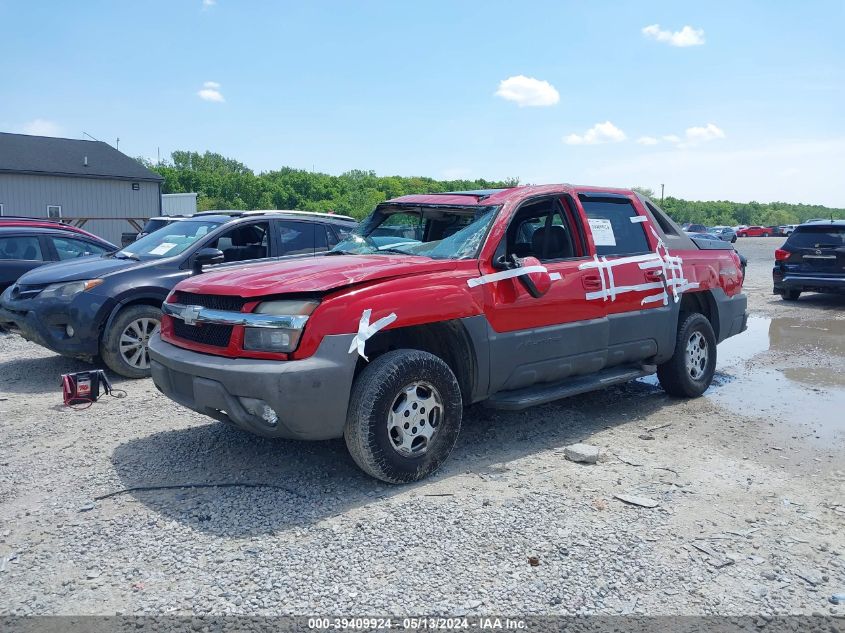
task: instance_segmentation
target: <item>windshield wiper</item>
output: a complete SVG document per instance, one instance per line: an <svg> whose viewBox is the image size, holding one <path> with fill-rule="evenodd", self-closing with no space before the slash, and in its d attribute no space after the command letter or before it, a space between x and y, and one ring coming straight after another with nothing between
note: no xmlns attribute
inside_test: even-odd
<svg viewBox="0 0 845 633"><path fill-rule="evenodd" d="M138 256L131 253L127 253L120 251L113 254L114 258L126 260L127 259L131 260L140 261L140 259Z"/></svg>
<svg viewBox="0 0 845 633"><path fill-rule="evenodd" d="M410 255L414 254L406 251L391 247L381 247L373 254L386 253L396 253L406 255Z"/></svg>
<svg viewBox="0 0 845 633"><path fill-rule="evenodd" d="M325 253L325 256L336 255L352 255L357 253L353 253L355 252L344 250L332 250Z"/></svg>

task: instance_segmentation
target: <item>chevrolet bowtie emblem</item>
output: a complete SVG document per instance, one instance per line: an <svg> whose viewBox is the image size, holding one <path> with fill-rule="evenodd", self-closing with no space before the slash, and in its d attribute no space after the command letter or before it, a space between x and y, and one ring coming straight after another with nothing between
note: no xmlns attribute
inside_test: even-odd
<svg viewBox="0 0 845 633"><path fill-rule="evenodd" d="M180 315L185 324L190 325L195 324L200 314L202 308L199 306L192 306L190 305L185 307L181 310Z"/></svg>

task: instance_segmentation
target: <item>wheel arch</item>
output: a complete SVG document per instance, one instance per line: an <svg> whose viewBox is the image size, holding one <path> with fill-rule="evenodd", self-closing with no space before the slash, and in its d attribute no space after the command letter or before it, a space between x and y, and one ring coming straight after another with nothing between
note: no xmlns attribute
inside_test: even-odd
<svg viewBox="0 0 845 633"><path fill-rule="evenodd" d="M396 349L414 349L428 352L442 359L450 368L457 378L465 405L471 403L478 388L479 363L472 337L460 319L454 319L420 325L401 327L379 332L366 341L366 353L370 361L379 356ZM356 378L368 362L359 356L355 371Z"/></svg>
<svg viewBox="0 0 845 633"><path fill-rule="evenodd" d="M105 332L109 330L114 321L122 310L128 307L139 305L147 305L153 307L160 308L166 297L166 294L156 293L147 293L140 295L135 295L125 298L117 303L111 311L101 326L99 336L101 340Z"/></svg>
<svg viewBox="0 0 845 633"><path fill-rule="evenodd" d="M678 328L682 322L682 314L695 312L701 314L707 318L713 329L717 341L720 340L719 323L719 313L716 301L712 293L708 290L694 292L686 292L681 297Z"/></svg>

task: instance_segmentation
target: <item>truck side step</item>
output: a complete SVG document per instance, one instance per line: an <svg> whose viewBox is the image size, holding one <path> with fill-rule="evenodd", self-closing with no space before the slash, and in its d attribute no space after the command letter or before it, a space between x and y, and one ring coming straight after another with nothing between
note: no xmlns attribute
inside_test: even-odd
<svg viewBox="0 0 845 633"><path fill-rule="evenodd" d="M543 404L567 397L630 381L656 372L656 365L629 366L612 367L593 374L574 377L558 382L536 385L520 389L499 392L493 395L483 403L485 407L503 410L520 410L537 405Z"/></svg>

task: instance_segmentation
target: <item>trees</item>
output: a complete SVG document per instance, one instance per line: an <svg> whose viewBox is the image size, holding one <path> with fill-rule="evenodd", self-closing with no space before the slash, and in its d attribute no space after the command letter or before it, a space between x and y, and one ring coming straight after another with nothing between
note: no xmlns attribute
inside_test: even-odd
<svg viewBox="0 0 845 633"><path fill-rule="evenodd" d="M502 181L489 181L484 179L440 181L425 177L380 176L369 170L351 170L337 176L286 167L257 174L239 161L211 152L180 151L172 152L169 160L156 164L142 158L136 160L164 177L163 193L197 192L199 210L226 209L296 209L316 211L332 211L362 219L380 202L407 194L441 192L518 186L520 178L509 178ZM714 201L690 201L668 196L661 205L677 222L691 222L713 225L761 224L766 225L796 223L815 217L845 217L845 210L802 204ZM636 191L654 200L655 192L648 187L633 187Z"/></svg>

